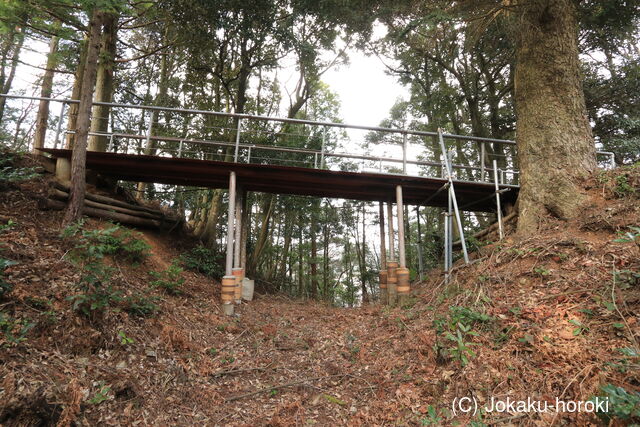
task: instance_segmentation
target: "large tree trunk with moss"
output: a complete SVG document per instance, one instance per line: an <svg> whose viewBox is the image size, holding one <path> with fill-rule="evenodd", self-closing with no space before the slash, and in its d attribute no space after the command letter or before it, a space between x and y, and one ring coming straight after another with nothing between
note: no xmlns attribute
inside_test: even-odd
<svg viewBox="0 0 640 427"><path fill-rule="evenodd" d="M528 233L536 230L547 213L566 220L577 215L584 198L580 181L596 168L594 143L587 116L580 74L575 6L573 0L521 0L516 45L517 62L515 76L515 85L518 153L522 179L519 200L519 215L518 232Z"/></svg>
<svg viewBox="0 0 640 427"><path fill-rule="evenodd" d="M71 162L71 175L70 198L67 211L64 218L64 224L68 225L80 219L83 210L86 190L86 155L93 93L96 80L98 56L101 39L101 35L104 13L100 11L95 11L89 23L89 31L87 55L82 84L80 101L78 111L77 124Z"/></svg>

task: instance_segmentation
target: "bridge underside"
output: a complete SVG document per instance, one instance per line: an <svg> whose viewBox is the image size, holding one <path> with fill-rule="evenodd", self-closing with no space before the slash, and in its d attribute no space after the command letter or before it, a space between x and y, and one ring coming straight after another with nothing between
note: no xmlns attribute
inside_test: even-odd
<svg viewBox="0 0 640 427"><path fill-rule="evenodd" d="M217 188L228 188L230 171L236 171L238 183L244 190L269 193L387 202L395 199L395 187L401 184L404 203L414 205L447 207L447 191L436 192L446 183L446 179L389 174L337 171L284 166L224 162L218 161L98 152L88 151L86 168L114 178L131 181ZM459 206L470 211L495 211L495 188L493 184L462 181L454 181ZM500 184L500 189L511 188L501 196L504 202L515 202L518 187ZM71 158L71 150L53 149L42 149L56 158Z"/></svg>

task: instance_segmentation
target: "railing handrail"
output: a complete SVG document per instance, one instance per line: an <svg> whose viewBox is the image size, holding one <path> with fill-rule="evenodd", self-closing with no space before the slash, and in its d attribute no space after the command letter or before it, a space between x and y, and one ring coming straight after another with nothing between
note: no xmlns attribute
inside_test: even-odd
<svg viewBox="0 0 640 427"><path fill-rule="evenodd" d="M104 102L93 102L92 105L107 106L114 108L135 109L146 111L168 111L181 114L205 115L237 119L236 142L229 142L210 140L192 139L169 136L142 135L113 132L91 132L89 135L160 141L171 141L180 143L179 156L182 151L182 143L189 143L230 147L236 147L234 161L238 161L238 149L249 149L249 156L252 149L305 154L311 154L315 156L317 162L320 156L320 167L323 167L325 157L332 157L379 162L382 172L382 162L401 163L403 167L403 174L407 175L407 165L425 166L442 168L444 163L424 160L411 160L407 158L408 143L407 136L412 135L431 137L438 137L473 142L480 142L480 159L486 156L485 143L497 143L514 146L516 141L491 138L450 134L441 131L435 132L373 126L351 125L350 124L246 114L219 112L204 110ZM241 143L239 138L242 120L257 120L324 127L325 133L322 137L322 150L254 144ZM371 131L402 135L402 142L395 144L402 145L403 153L403 158L353 154L349 153L329 152L325 150L326 131L328 127ZM72 104L79 104L79 100L4 94L0 94L3 98L56 102L61 103L61 118L66 106ZM450 164L455 169L481 171L480 182L484 182L485 171L493 170L480 161L480 166ZM608 156L612 167L615 167L614 152L596 150L596 154ZM503 176L503 182L505 174L518 175L520 170L512 168L499 169ZM62 120L59 120L56 136L56 146L61 132ZM68 130L61 133L72 134L76 132ZM150 114L150 120L156 115ZM494 157L499 154L488 154Z"/></svg>
<svg viewBox="0 0 640 427"><path fill-rule="evenodd" d="M221 117L258 120L267 121L275 121L285 123L300 124L362 130L411 135L437 137L439 132L413 130L409 129L401 129L373 126L355 125L343 123L318 121L257 115L241 113L234 113L218 112L206 110L190 109L184 109L168 107L103 102L93 101L92 105L105 106L120 108L139 109L153 111L169 111L187 114L196 114L211 115ZM491 138L443 133L443 138L470 141L502 143L509 145L516 145L515 141ZM71 104L79 104L79 100L16 95L0 94L0 97L22 99L56 102Z"/></svg>

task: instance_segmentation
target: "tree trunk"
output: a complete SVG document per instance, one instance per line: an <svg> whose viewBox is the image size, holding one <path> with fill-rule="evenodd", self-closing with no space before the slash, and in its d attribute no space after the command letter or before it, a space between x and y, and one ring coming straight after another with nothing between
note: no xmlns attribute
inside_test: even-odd
<svg viewBox="0 0 640 427"><path fill-rule="evenodd" d="M3 55L2 71L0 77L0 89L3 94L8 94L12 86L13 79L14 79L18 63L19 57L25 38L24 30L20 29L16 29L11 35L12 39L8 44L7 55ZM9 73L5 75L5 61L8 60L8 54L11 49L11 45L15 39L15 45L11 59ZM0 122L2 122L6 103L6 98L0 96Z"/></svg>
<svg viewBox="0 0 640 427"><path fill-rule="evenodd" d="M286 275L286 264L288 260L289 256L289 251L291 243L293 232L293 222L289 217L289 215L285 215L284 245L283 246L282 255L278 269L278 278L283 282Z"/></svg>
<svg viewBox="0 0 640 427"><path fill-rule="evenodd" d="M117 44L117 23L118 17L114 14L107 14L105 17L104 27L100 52L95 93L95 101L109 103L113 101L114 77L115 60ZM91 132L96 133L106 133L108 129L110 106L97 105L93 107L93 119L91 125ZM90 136L88 148L91 151L97 151L102 152L106 151L108 143L108 136Z"/></svg>
<svg viewBox="0 0 640 427"><path fill-rule="evenodd" d="M516 46L517 63L515 74L518 155L521 173L521 189L519 195L519 210L518 233L528 233L536 230L547 213L565 219L575 217L584 198L580 185L581 179L596 169L595 150L585 105L578 55L577 26L574 0L528 0L522 4Z"/></svg>
<svg viewBox="0 0 640 427"><path fill-rule="evenodd" d="M54 36L50 38L49 48L49 52L47 57L46 70L43 77L40 96L43 98L51 98L53 86L53 81L57 64L57 56L59 41L58 37ZM49 106L50 102L47 100L40 100L39 107L36 119L36 129L33 146L33 154L40 154L39 149L44 147L46 134L48 125L49 111Z"/></svg>
<svg viewBox="0 0 640 427"><path fill-rule="evenodd" d="M263 205L263 217L259 234L251 259L249 271L254 275L257 270L260 257L266 245L268 234L270 221L273 211L276 197L270 194L266 196Z"/></svg>
<svg viewBox="0 0 640 427"><path fill-rule="evenodd" d="M89 22L89 35L87 55L82 87L74 145L72 154L71 169L71 176L70 199L63 223L67 225L79 220L82 214L86 189L86 154L93 92L96 79L98 55L101 39L100 37L104 15L102 11L95 11Z"/></svg>
<svg viewBox="0 0 640 427"><path fill-rule="evenodd" d="M304 263L303 256L303 219L300 215L298 223L299 230L298 251L298 294L301 298L304 295L303 290L304 290L303 283L303 261Z"/></svg>
<svg viewBox="0 0 640 427"><path fill-rule="evenodd" d="M154 104L157 106L166 106L169 87L169 80L170 66L167 54L162 54L160 60L160 78L158 92ZM149 129L149 137L156 135L157 121L158 115L157 111L153 111L150 116ZM145 155L155 155L155 141L149 138L145 147L144 152ZM147 183L139 182L137 186L137 197L142 200L144 196L147 187ZM209 246L213 248L215 245L215 232L212 237L213 243L209 242ZM163 39L163 43L167 42L166 30ZM165 120L168 121L165 114Z"/></svg>
<svg viewBox="0 0 640 427"><path fill-rule="evenodd" d="M87 61L88 45L88 41L86 37L80 44L80 53L77 67L74 78L74 82L72 90L71 99L75 100L79 100L81 96L83 80L84 80L84 73ZM67 130L71 132L75 131L77 124L79 104L75 103L71 103L68 112ZM73 149L74 139L75 141L74 134L71 133L67 134L65 149Z"/></svg>
<svg viewBox="0 0 640 427"><path fill-rule="evenodd" d="M318 282L317 259L317 238L316 234L317 222L316 218L317 212L317 205L315 201L312 205L311 220L310 239L311 237L311 249L310 272L311 275L310 288L311 299L317 300L318 292Z"/></svg>

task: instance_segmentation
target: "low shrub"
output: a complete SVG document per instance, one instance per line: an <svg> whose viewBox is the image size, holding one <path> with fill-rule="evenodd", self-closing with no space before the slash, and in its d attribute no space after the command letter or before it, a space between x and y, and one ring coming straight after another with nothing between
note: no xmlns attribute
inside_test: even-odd
<svg viewBox="0 0 640 427"><path fill-rule="evenodd" d="M221 262L221 255L201 245L200 245L188 251L179 258L184 267L190 270L199 272L209 277L219 279L224 275Z"/></svg>
<svg viewBox="0 0 640 427"><path fill-rule="evenodd" d="M177 295L181 293L180 288L184 282L182 275L184 271L178 264L178 260L174 260L171 265L166 270L159 272L150 272L150 274L155 280L151 281L151 285L163 289L170 294Z"/></svg>

